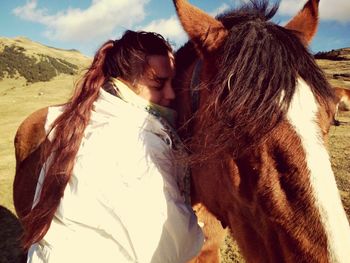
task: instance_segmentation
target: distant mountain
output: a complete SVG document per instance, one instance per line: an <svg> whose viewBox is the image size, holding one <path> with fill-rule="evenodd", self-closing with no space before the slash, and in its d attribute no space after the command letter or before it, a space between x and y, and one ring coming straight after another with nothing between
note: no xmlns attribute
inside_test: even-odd
<svg viewBox="0 0 350 263"><path fill-rule="evenodd" d="M23 37L11 38L0 38L0 80L7 78L15 78L22 77L29 83L33 83L41 81L49 81L60 74L76 75L83 69L87 67L92 60L75 49L67 50L46 46Z"/></svg>
<svg viewBox="0 0 350 263"><path fill-rule="evenodd" d="M325 52L317 52L314 56L318 64L323 70L325 72L326 76L330 83L334 86L341 87L350 88L350 47L345 48L337 49Z"/></svg>
<svg viewBox="0 0 350 263"><path fill-rule="evenodd" d="M314 56L317 59L324 59L337 61L350 60L350 48L341 48L343 49L338 49L329 51L321 52L316 53Z"/></svg>

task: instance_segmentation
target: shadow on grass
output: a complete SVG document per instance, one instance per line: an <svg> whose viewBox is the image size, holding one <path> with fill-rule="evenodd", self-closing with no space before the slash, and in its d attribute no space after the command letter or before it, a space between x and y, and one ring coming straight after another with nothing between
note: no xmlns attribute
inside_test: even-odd
<svg viewBox="0 0 350 263"><path fill-rule="evenodd" d="M12 212L6 208L0 205L0 263L21 263L26 262L26 258L20 247L20 243L19 239L22 233L22 228L20 223L16 216Z"/></svg>

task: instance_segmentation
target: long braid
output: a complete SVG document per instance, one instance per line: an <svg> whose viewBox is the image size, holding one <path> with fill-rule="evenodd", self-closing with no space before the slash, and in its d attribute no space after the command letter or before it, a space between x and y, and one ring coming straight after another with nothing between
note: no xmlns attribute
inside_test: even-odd
<svg viewBox="0 0 350 263"><path fill-rule="evenodd" d="M45 172L45 177L39 201L29 214L22 221L26 230L23 239L23 245L26 250L31 244L37 242L42 239L48 230L61 198L63 196L65 188L70 179L74 165L74 161L82 139L84 131L89 121L94 101L98 98L99 89L106 80L106 76L102 71L108 52L113 46L113 41L108 41L99 49L90 67L81 82L77 86L75 93L68 104L65 105L64 112L53 122L51 133L54 132L53 138L50 144L45 147L43 153L43 158L47 159L51 154L51 159Z"/></svg>

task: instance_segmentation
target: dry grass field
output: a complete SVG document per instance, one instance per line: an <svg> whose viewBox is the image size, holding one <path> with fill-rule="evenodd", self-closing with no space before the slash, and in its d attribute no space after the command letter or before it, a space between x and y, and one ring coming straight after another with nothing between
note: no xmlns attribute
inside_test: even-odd
<svg viewBox="0 0 350 263"><path fill-rule="evenodd" d="M44 106L56 104L64 102L70 95L77 76L65 75L60 75L48 82L39 82L31 84L26 83L25 79L19 77L12 79L8 79L0 80L0 133L1 137L0 144L0 250L0 262L18 262L21 258L21 254L18 248L16 238L19 234L21 230L15 215L12 199L12 186L15 169L15 164L13 143L13 139L17 128L24 118L32 112ZM341 125L337 127L332 126L330 137L330 154L333 167L344 205L348 215L350 214L350 112L341 112L339 118ZM350 60L344 61L337 61L319 60L318 63L324 70L332 85L350 88L350 79L337 76L335 79L335 74L350 73ZM226 243L222 249L223 263L236 262L243 262L233 241L228 237ZM76 51L67 51L73 53L64 53L66 57L74 56ZM50 52L53 57L56 51L54 49L46 52ZM86 65L85 61L79 66ZM34 49L39 47L33 46Z"/></svg>

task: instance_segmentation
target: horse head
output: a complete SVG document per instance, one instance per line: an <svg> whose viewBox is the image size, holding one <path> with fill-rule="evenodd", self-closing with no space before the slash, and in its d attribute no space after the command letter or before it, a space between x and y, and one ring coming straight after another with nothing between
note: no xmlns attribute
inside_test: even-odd
<svg viewBox="0 0 350 263"><path fill-rule="evenodd" d="M317 30L319 0L309 0L298 14L283 27L270 21L278 9L277 5L270 6L267 1L253 1L239 9L227 12L214 18L184 0L173 0L179 19L190 40L176 55L177 73L175 80L178 97L176 105L179 115L179 124L182 137L187 140L192 156L193 203L200 202L225 225L229 226L247 262L346 262L350 256L350 230L348 221L342 205L326 147L327 137L335 107L335 98L332 89L307 48ZM190 87L196 78L200 79L195 88L199 93L198 109L191 109ZM199 72L197 77L192 77L192 72Z"/></svg>

